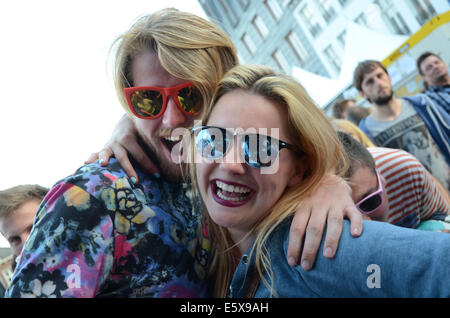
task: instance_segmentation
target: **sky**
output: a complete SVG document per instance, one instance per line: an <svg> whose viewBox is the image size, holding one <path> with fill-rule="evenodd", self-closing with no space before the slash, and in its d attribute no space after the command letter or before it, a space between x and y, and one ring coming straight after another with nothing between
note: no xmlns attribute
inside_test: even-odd
<svg viewBox="0 0 450 318"><path fill-rule="evenodd" d="M81 166L91 153L100 150L109 138L116 123L124 113L117 100L113 86L111 71L108 67L108 54L110 46L116 37L127 29L138 16L150 13L166 7L172 7L206 17L197 0L83 0L71 1L49 0L16 0L12 1L0 1L0 178L0 190L20 184L38 184L49 187ZM0 234L0 247L9 246Z"/></svg>

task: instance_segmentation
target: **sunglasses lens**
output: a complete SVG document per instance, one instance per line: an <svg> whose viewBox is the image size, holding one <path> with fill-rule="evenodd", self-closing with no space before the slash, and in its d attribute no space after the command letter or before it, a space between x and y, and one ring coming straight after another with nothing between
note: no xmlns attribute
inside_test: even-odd
<svg viewBox="0 0 450 318"><path fill-rule="evenodd" d="M380 206L382 202L381 195L378 194L371 197L364 201L359 205L359 209L362 211L367 213L372 211L376 209Z"/></svg>
<svg viewBox="0 0 450 318"><path fill-rule="evenodd" d="M193 86L188 86L190 87L185 87L179 90L178 93L178 99L179 103L184 110L188 113L193 115L196 114L200 113L201 109L201 96L199 90Z"/></svg>
<svg viewBox="0 0 450 318"><path fill-rule="evenodd" d="M226 130L214 127L204 127L198 131L195 137L195 145L197 150L204 158L211 159L217 159L223 157L226 151L228 144L228 139L226 136Z"/></svg>
<svg viewBox="0 0 450 318"><path fill-rule="evenodd" d="M157 91L151 90L145 90L133 92L130 98L132 106L135 111L139 116L146 117L152 117L157 116L161 112L163 105L163 97L161 93Z"/></svg>
<svg viewBox="0 0 450 318"><path fill-rule="evenodd" d="M249 134L245 136L244 141L242 144L242 153L244 154L245 160L249 165L256 168L267 167L271 166L272 162L275 158L279 151L278 144L273 142L277 139L272 139L271 137L257 134Z"/></svg>

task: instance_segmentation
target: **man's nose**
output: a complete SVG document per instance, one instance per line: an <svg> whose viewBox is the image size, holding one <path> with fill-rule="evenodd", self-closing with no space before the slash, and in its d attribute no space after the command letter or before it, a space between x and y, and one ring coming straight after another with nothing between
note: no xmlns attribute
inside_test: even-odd
<svg viewBox="0 0 450 318"><path fill-rule="evenodd" d="M169 96L167 102L167 106L165 112L164 112L162 121L164 125L171 128L175 128L180 126L184 124L186 121L186 115L182 112L174 101L172 96Z"/></svg>

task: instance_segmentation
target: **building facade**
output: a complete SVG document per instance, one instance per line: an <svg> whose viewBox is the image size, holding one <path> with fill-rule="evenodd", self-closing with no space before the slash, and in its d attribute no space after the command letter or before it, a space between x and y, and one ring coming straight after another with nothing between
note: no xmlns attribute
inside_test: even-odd
<svg viewBox="0 0 450 318"><path fill-rule="evenodd" d="M349 20L371 29L381 32L408 36L420 29L422 25L436 15L448 11L450 7L448 0L263 0L198 0L209 19L219 24L231 37L237 48L241 63L264 64L270 66L276 70L291 74L294 66L298 67L315 74L330 78L338 79L346 46L346 33Z"/></svg>

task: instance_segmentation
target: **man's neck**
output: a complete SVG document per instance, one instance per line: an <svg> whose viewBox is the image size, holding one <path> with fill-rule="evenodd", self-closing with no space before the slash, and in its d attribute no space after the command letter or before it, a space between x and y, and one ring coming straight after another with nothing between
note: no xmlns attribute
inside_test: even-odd
<svg viewBox="0 0 450 318"><path fill-rule="evenodd" d="M448 85L450 85L450 77L447 73L447 75L440 78L435 82L431 84L431 86L438 87Z"/></svg>
<svg viewBox="0 0 450 318"><path fill-rule="evenodd" d="M381 121L391 121L395 119L400 114L402 105L402 101L399 99L394 97L385 104L379 105L381 104L374 104L374 109L371 115L374 119Z"/></svg>

